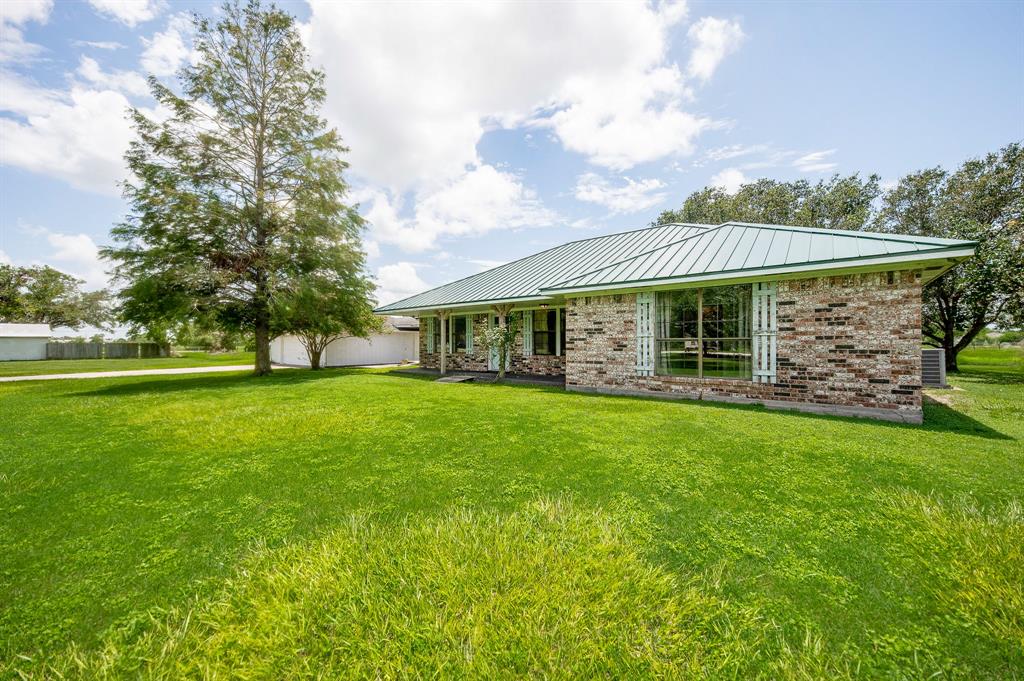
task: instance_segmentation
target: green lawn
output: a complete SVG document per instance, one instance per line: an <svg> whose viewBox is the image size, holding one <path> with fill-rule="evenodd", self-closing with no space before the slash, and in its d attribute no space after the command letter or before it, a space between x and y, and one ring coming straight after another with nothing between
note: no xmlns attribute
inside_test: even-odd
<svg viewBox="0 0 1024 681"><path fill-rule="evenodd" d="M0 361L0 377L71 373L170 368L198 367L224 365L242 365L254 363L254 352L215 353L201 352L180 352L180 356L159 358L139 359L105 359Z"/></svg>
<svg viewBox="0 0 1024 681"><path fill-rule="evenodd" d="M0 654L8 671L34 676L278 678L359 676L512 677L1021 678L1024 674L1024 358L1018 351L965 352L950 406L928 405L923 427L815 416L728 405L590 396L546 388L481 384L444 384L372 370L287 371L260 379L242 373L0 384Z"/></svg>

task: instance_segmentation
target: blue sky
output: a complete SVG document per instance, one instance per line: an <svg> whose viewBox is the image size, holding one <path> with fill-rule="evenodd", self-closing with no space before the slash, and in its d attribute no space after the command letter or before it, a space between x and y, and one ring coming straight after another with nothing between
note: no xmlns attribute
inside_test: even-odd
<svg viewBox="0 0 1024 681"><path fill-rule="evenodd" d="M381 303L568 240L644 226L662 210L679 205L688 193L711 183L732 189L741 181L763 177L818 180L832 173L878 172L887 183L910 171L936 165L952 166L1024 136L1024 3L848 3L480 4L323 3L283 2L301 21L313 62L327 72L329 100L324 114L350 145L352 196L371 223L365 236L370 269L379 278ZM131 134L122 115L127 106L152 107L140 80L148 72L172 82L174 69L191 58L187 12L216 13L212 3L4 0L0 11L0 260L21 264L46 263L86 279L90 288L106 284L105 266L95 256L126 209L115 185L124 175L120 158Z"/></svg>

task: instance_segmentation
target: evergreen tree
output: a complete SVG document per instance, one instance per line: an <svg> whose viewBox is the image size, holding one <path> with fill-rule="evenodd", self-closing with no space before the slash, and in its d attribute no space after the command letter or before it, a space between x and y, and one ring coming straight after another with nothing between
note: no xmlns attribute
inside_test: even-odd
<svg viewBox="0 0 1024 681"><path fill-rule="evenodd" d="M349 275L364 279L360 235L362 220L345 202L343 147L338 135L318 114L325 100L324 73L307 67L307 55L292 15L252 0L248 4L226 3L217 22L194 16L196 63L179 71L180 94L150 77L152 94L170 117L162 121L152 120L137 109L130 112L137 136L125 158L134 177L123 187L132 212L113 232L117 244L103 251L118 264L116 274L124 284L120 312L125 321L147 327L165 327L192 319L214 320L222 329L254 334L257 374L270 373L269 344L276 296L289 294L310 277L325 280L324 271L340 260L354 264Z"/></svg>

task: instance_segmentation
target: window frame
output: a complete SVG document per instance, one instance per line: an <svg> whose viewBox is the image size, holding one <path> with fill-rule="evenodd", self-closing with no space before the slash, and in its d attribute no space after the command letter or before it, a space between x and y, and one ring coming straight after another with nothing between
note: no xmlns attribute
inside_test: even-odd
<svg viewBox="0 0 1024 681"><path fill-rule="evenodd" d="M529 311L532 317L531 327L532 339L532 354L536 356L558 356L557 337L557 308L537 308ZM538 315L542 316L545 327L550 327L553 320L555 328L538 329ZM542 344L538 343L538 337L543 337L546 341L543 346L549 348L551 352L540 352L539 350Z"/></svg>
<svg viewBox="0 0 1024 681"><path fill-rule="evenodd" d="M447 337L449 353L467 352L468 344L467 338L469 331L469 317L465 315L451 315L448 319L448 325L449 325ZM456 329L458 319L462 321L464 327L461 347L458 343Z"/></svg>
<svg viewBox="0 0 1024 681"><path fill-rule="evenodd" d="M703 380L740 380L753 382L754 359L753 354L753 331L752 286L747 283L721 286L678 289L655 292L654 347L654 376L696 378ZM748 332L747 336L705 337L704 294L706 290L731 289L744 289L751 303L747 305L746 322ZM682 292L693 292L695 296L696 322L695 320L696 336L661 336L661 330L663 326L661 315L663 308L659 296L677 294ZM706 375L704 367L707 341L745 342L748 349L747 369L744 376L732 376ZM662 357L665 342L689 342L696 343L696 354L697 366L695 374L673 374L665 371L665 363Z"/></svg>
<svg viewBox="0 0 1024 681"><path fill-rule="evenodd" d="M542 357L560 357L565 355L565 306L551 306L524 310L524 314L530 314L532 318L531 323L531 355ZM537 331L537 313L543 313L554 321L554 328ZM549 337L549 347L553 348L553 352L547 353L538 352L537 336L542 334ZM547 319L545 324L550 326Z"/></svg>
<svg viewBox="0 0 1024 681"><path fill-rule="evenodd" d="M431 334L433 337L433 350L434 354L440 354L441 350L441 326L442 320L437 317L432 317L431 330Z"/></svg>

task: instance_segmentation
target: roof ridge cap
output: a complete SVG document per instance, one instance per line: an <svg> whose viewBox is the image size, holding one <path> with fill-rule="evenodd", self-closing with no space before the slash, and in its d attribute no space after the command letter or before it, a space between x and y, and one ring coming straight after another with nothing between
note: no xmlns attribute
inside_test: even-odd
<svg viewBox="0 0 1024 681"><path fill-rule="evenodd" d="M797 225L787 225L764 223L754 223L739 221L728 221L722 225L733 225L747 227L765 228L780 231L785 230L839 236L850 236L876 240L935 244L936 241L944 244L967 243L977 243L966 240L952 239L940 237L931 237L919 235L894 234L862 230L847 230L818 227L809 227Z"/></svg>
<svg viewBox="0 0 1024 681"><path fill-rule="evenodd" d="M668 227L677 226L708 228L715 228L722 225L716 225L704 223L691 223L672 222L653 225L641 228L633 229L601 235L597 235L565 242L563 245L578 243L599 239L607 238Z"/></svg>

